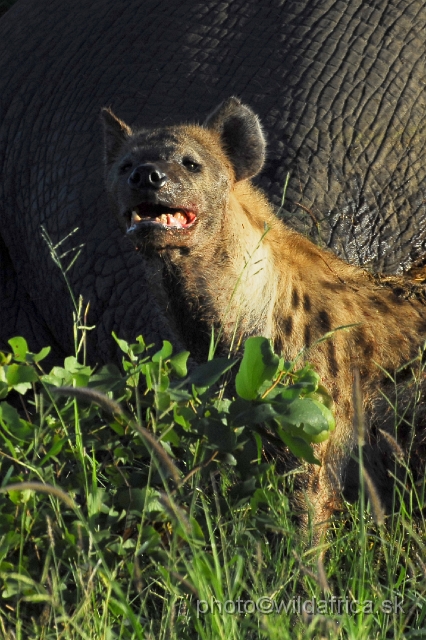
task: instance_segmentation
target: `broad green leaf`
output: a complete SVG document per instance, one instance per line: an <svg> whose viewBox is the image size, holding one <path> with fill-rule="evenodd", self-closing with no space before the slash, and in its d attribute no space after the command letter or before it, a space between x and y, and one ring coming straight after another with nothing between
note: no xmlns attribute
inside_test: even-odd
<svg viewBox="0 0 426 640"><path fill-rule="evenodd" d="M310 398L302 398L294 401L287 406L285 410L281 412L277 419L280 425L295 436L295 431L291 427L295 427L300 429L300 437L310 442L321 442L328 438L329 432L333 430L335 426L334 418L330 410L324 405ZM275 407L278 413L278 408ZM290 430L285 428L290 427Z"/></svg>
<svg viewBox="0 0 426 640"><path fill-rule="evenodd" d="M317 401L326 406L329 410L334 411L334 401L333 399L323 385L319 384L316 391L308 394L307 397L311 398Z"/></svg>
<svg viewBox="0 0 426 640"><path fill-rule="evenodd" d="M285 386L279 384L266 395L266 400L270 402L278 402L289 403L299 398L301 394L301 387L297 384Z"/></svg>
<svg viewBox="0 0 426 640"><path fill-rule="evenodd" d="M278 435L288 447L293 454L298 457L303 459L312 464L321 465L320 461L315 457L314 452L311 446L304 440L300 438L292 436L291 434L281 429L278 429Z"/></svg>
<svg viewBox="0 0 426 640"><path fill-rule="evenodd" d="M8 344L11 346L13 353L15 359L24 363L26 359L26 355L28 352L28 345L26 341L23 337L16 337L8 340Z"/></svg>
<svg viewBox="0 0 426 640"><path fill-rule="evenodd" d="M42 348L38 354L31 354L31 360L34 362L39 362L47 357L51 350L51 349L52 348L49 346Z"/></svg>
<svg viewBox="0 0 426 640"><path fill-rule="evenodd" d="M119 339L115 333L116 332L112 332L112 335L117 344L122 351L127 354L129 353L129 346L128 342L122 339Z"/></svg>
<svg viewBox="0 0 426 640"><path fill-rule="evenodd" d="M156 379L154 385L155 390L157 393L161 392L165 392L168 390L170 383L169 376L161 370L159 378Z"/></svg>
<svg viewBox="0 0 426 640"><path fill-rule="evenodd" d="M145 342L142 337L143 336L138 336L136 339L137 342L131 345L130 348L132 352L134 355L138 355L142 353L146 350L146 346Z"/></svg>
<svg viewBox="0 0 426 640"><path fill-rule="evenodd" d="M297 379L297 383L302 384L306 392L313 392L317 390L320 380L318 373L314 370L311 364L307 363L304 368L296 372Z"/></svg>
<svg viewBox="0 0 426 640"><path fill-rule="evenodd" d="M160 360L165 360L171 356L173 352L173 348L170 342L168 341L163 341L163 345L161 349L156 353L154 355L152 358L153 363L154 362L160 362Z"/></svg>
<svg viewBox="0 0 426 640"><path fill-rule="evenodd" d="M110 428L116 433L120 436L124 435L124 426L115 421L108 423Z"/></svg>
<svg viewBox="0 0 426 640"><path fill-rule="evenodd" d="M173 417L175 422L182 427L188 432L191 428L191 422L195 417L196 415L192 409L188 407L181 407L175 406L173 410Z"/></svg>
<svg viewBox="0 0 426 640"><path fill-rule="evenodd" d="M161 413L166 412L169 408L171 404L171 400L169 394L163 391L160 391L155 394L155 406L157 410Z"/></svg>
<svg viewBox="0 0 426 640"><path fill-rule="evenodd" d="M265 423L277 417L277 414L273 407L270 403L264 402L265 403L254 404L250 403L247 407L242 410L238 411L235 410L235 402L230 408L230 414L233 426L241 426Z"/></svg>
<svg viewBox="0 0 426 640"><path fill-rule="evenodd" d="M144 496L145 503L144 507L147 513L159 512L168 514L167 509L164 505L159 498L160 498L160 492L150 487L141 490Z"/></svg>
<svg viewBox="0 0 426 640"><path fill-rule="evenodd" d="M88 382L88 387L95 387L100 390L107 392L108 391L115 391L119 392L123 390L125 385L125 379L124 377L116 365L113 364L103 365L101 369L91 376Z"/></svg>
<svg viewBox="0 0 426 640"><path fill-rule="evenodd" d="M53 367L50 373L45 375L41 376L41 380L46 384L50 384L57 387L64 386L72 386L73 377L72 374L61 367Z"/></svg>
<svg viewBox="0 0 426 640"><path fill-rule="evenodd" d="M247 400L251 400L256 398L260 387L267 381L271 381L278 369L280 359L273 351L269 340L262 337L251 337L246 340L244 347L244 353L236 379L236 389L239 396Z"/></svg>
<svg viewBox="0 0 426 640"><path fill-rule="evenodd" d="M12 364L7 367L6 375L6 379L9 386L23 395L27 390L31 388L31 383L37 381L38 377L33 368L27 365Z"/></svg>
<svg viewBox="0 0 426 640"><path fill-rule="evenodd" d="M236 359L220 358L216 358L201 365L191 373L187 380L188 383L193 385L198 388L208 388L217 382L224 373L232 368L237 361Z"/></svg>
<svg viewBox="0 0 426 640"><path fill-rule="evenodd" d="M64 369L69 372L73 374L81 374L85 375L90 376L93 370L89 366L79 363L75 356L68 356L64 361Z"/></svg>
<svg viewBox="0 0 426 640"><path fill-rule="evenodd" d="M189 393L186 390L177 388L169 387L168 392L172 401L177 402L181 402L190 400L193 396Z"/></svg>
<svg viewBox="0 0 426 640"><path fill-rule="evenodd" d="M16 409L9 404L9 403L4 401L0 405L0 418L7 426L11 431L13 433L15 429L19 429L20 425L20 418L18 413Z"/></svg>
<svg viewBox="0 0 426 640"><path fill-rule="evenodd" d="M185 377L187 374L187 362L190 352L188 351L183 351L170 358L170 364L175 372L179 377Z"/></svg>
<svg viewBox="0 0 426 640"><path fill-rule="evenodd" d="M85 387L87 386L90 379L89 375L77 373L73 375L73 379L75 382L77 387Z"/></svg>
<svg viewBox="0 0 426 640"><path fill-rule="evenodd" d="M20 418L17 410L5 401L0 403L0 422L2 422L7 431L17 439L25 441L28 439L33 437L34 433L34 426Z"/></svg>

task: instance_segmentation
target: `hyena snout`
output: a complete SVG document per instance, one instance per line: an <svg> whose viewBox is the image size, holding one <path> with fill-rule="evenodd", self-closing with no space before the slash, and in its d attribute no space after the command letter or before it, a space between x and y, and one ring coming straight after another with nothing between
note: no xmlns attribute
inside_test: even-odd
<svg viewBox="0 0 426 640"><path fill-rule="evenodd" d="M164 185L167 180L167 175L154 164L148 163L140 165L134 169L128 179L129 186L132 190L136 190L144 188L159 189Z"/></svg>

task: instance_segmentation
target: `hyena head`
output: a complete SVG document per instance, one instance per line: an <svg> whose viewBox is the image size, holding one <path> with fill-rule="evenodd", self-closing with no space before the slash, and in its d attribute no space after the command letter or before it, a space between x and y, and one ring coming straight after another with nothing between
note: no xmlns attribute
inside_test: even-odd
<svg viewBox="0 0 426 640"><path fill-rule="evenodd" d="M231 98L222 104L208 117L203 126L189 125L172 126L154 129L132 129L107 109L102 110L105 144L106 185L110 204L120 223L136 246L161 253L174 250L187 251L194 247L201 251L220 235L232 189L235 183L252 177L260 171L265 158L265 141L257 116L236 98Z"/></svg>

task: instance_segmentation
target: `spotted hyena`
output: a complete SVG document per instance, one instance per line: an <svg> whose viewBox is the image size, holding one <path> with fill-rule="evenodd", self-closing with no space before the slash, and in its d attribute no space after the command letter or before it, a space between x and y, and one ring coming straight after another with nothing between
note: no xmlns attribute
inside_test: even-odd
<svg viewBox="0 0 426 640"><path fill-rule="evenodd" d="M268 336L285 359L291 360L306 347L309 361L313 363L332 395L336 406L336 429L328 441L315 447L323 465L305 474L306 495L316 524L326 521L338 503L343 479L352 484L347 462L356 443L353 402L354 370L359 372L363 397L369 415L380 413L382 427L389 428L394 419L394 411L384 411L379 389L385 377L383 370L392 372L417 355L426 334L425 307L416 297L409 299L382 285L368 273L343 261L287 227L277 218L265 197L249 180L261 170L265 156L265 141L257 115L235 98L230 98L213 112L202 125L183 125L152 129L132 129L109 110L103 110L107 191L111 206L127 235L141 251L159 262L157 289L166 299L175 323L192 353L201 358L213 326L221 332L222 344L226 349L250 335ZM367 457L379 490L388 484L387 476L382 473L382 461L389 453L383 438ZM345 325L356 325L349 329L336 331L329 339L316 343L325 334ZM376 438L371 427L367 439Z"/></svg>

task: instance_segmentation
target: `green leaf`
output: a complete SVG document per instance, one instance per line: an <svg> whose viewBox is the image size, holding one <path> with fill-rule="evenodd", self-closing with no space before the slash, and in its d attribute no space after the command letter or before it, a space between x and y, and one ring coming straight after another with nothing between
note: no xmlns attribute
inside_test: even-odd
<svg viewBox="0 0 426 640"><path fill-rule="evenodd" d="M303 398L291 402L281 414L276 418L281 426L294 435L296 432L292 429L286 429L286 427L295 427L300 429L299 436L309 442L321 442L327 439L330 433L335 427L334 417L330 410L324 405L317 401L310 398Z"/></svg>
<svg viewBox="0 0 426 640"><path fill-rule="evenodd" d="M64 386L72 386L73 376L67 371L61 367L53 367L50 373L45 375L41 376L41 380L46 384L50 384L57 387Z"/></svg>
<svg viewBox="0 0 426 640"><path fill-rule="evenodd" d="M208 418L200 420L200 426L202 426L203 434L207 439L210 446L217 449L222 452L227 452L229 453L233 451L236 445L236 437L234 431L227 425L218 419L215 419L212 415Z"/></svg>
<svg viewBox="0 0 426 640"><path fill-rule="evenodd" d="M240 426L256 424L260 424L272 420L277 417L277 413L271 404L266 402L255 404L244 401L244 405L240 404L238 400L235 400L230 406L229 412L231 417L233 426Z"/></svg>
<svg viewBox="0 0 426 640"><path fill-rule="evenodd" d="M168 390L170 382L169 379L168 375L162 371L161 371L159 376L154 382L154 388L157 393L164 392Z"/></svg>
<svg viewBox="0 0 426 640"><path fill-rule="evenodd" d="M19 440L27 441L26 440L33 437L34 433L34 426L20 418L17 410L5 401L0 403L0 420L8 432Z"/></svg>
<svg viewBox="0 0 426 640"><path fill-rule="evenodd" d="M141 335L136 338L136 343L131 345L130 348L132 352L134 355L138 355L142 353L146 350L146 345Z"/></svg>
<svg viewBox="0 0 426 640"><path fill-rule="evenodd" d="M124 340L118 338L114 331L113 333L112 331L112 335L119 347L126 355L128 354L130 349L129 346L128 342Z"/></svg>
<svg viewBox="0 0 426 640"><path fill-rule="evenodd" d="M251 337L246 340L244 347L244 353L236 379L236 389L239 396L247 400L255 399L258 395L259 389L265 381L271 381L278 369L280 360L278 356L273 352L271 344L268 339L261 337Z"/></svg>
<svg viewBox="0 0 426 640"><path fill-rule="evenodd" d="M184 402L192 399L193 397L192 395L183 389L175 388L173 387L169 387L168 392L172 401L177 402Z"/></svg>
<svg viewBox="0 0 426 640"><path fill-rule="evenodd" d="M40 462L38 464L39 466L43 466L45 462L51 458L53 456L55 456L62 451L63 445L67 442L68 438L60 438L56 435L54 438L54 443L50 449Z"/></svg>
<svg viewBox="0 0 426 640"><path fill-rule="evenodd" d="M19 429L20 425L20 418L17 410L6 402L2 402L0 405L0 418L7 426L12 432L12 434L15 429Z"/></svg>
<svg viewBox="0 0 426 640"><path fill-rule="evenodd" d="M0 351L0 366L2 367L10 363L12 359L12 354L8 353L9 354L5 354L5 353Z"/></svg>
<svg viewBox="0 0 426 640"><path fill-rule="evenodd" d="M173 348L170 342L168 341L163 341L163 347L158 352L153 355L152 360L154 362L160 362L160 360L164 360L163 361L167 359L171 356L173 352Z"/></svg>
<svg viewBox="0 0 426 640"><path fill-rule="evenodd" d="M273 389L266 395L266 401L273 402L288 403L296 399L300 398L302 388L297 384L285 386L278 385Z"/></svg>
<svg viewBox="0 0 426 640"><path fill-rule="evenodd" d="M2 381L0 381L0 400L4 399L7 396L9 388L7 383Z"/></svg>
<svg viewBox="0 0 426 640"><path fill-rule="evenodd" d="M191 373L187 380L188 383L193 385L198 388L208 388L217 382L224 373L232 368L237 361L236 359L220 358L215 358L215 359L201 365Z"/></svg>
<svg viewBox="0 0 426 640"><path fill-rule="evenodd" d="M182 407L174 406L173 411L173 417L175 422L182 427L188 432L191 428L191 422L195 417L196 415L192 409L188 407Z"/></svg>
<svg viewBox="0 0 426 640"><path fill-rule="evenodd" d="M237 469L244 481L249 478L254 479L256 472L256 466L260 459L258 447L254 438L249 438L233 452L237 462Z"/></svg>
<svg viewBox="0 0 426 640"><path fill-rule="evenodd" d="M23 395L27 390L31 388L31 383L37 381L38 377L33 368L27 365L16 364L12 364L7 367L6 374L6 379L9 386Z"/></svg>
<svg viewBox="0 0 426 640"><path fill-rule="evenodd" d="M81 374L78 373L73 375L73 379L75 382L77 387L85 387L87 386L90 379L89 375Z"/></svg>
<svg viewBox="0 0 426 640"><path fill-rule="evenodd" d="M8 340L8 344L11 346L13 353L15 359L24 363L26 359L26 355L28 352L28 345L26 341L23 337L16 337Z"/></svg>
<svg viewBox="0 0 426 640"><path fill-rule="evenodd" d="M170 408L171 402L170 395L167 393L160 391L156 393L155 398L155 406L156 408L160 413L165 412Z"/></svg>
<svg viewBox="0 0 426 640"><path fill-rule="evenodd" d="M170 358L170 364L175 372L179 377L185 377L187 374L187 362L190 352L188 351L183 351Z"/></svg>
<svg viewBox="0 0 426 640"><path fill-rule="evenodd" d="M307 397L311 398L318 401L332 411L334 410L334 400L330 395L327 390L323 385L319 384L317 390L314 392L307 394L306 398Z"/></svg>
<svg viewBox="0 0 426 640"><path fill-rule="evenodd" d="M296 372L297 382L300 386L300 388L303 388L306 393L311 392L315 392L317 389L320 381L320 377L318 373L314 370L311 364L307 363L304 368Z"/></svg>
<svg viewBox="0 0 426 640"><path fill-rule="evenodd" d="M68 356L64 361L64 369L68 372L74 374L82 374L87 376L91 376L92 370L89 366L79 363L75 356Z"/></svg>
<svg viewBox="0 0 426 640"><path fill-rule="evenodd" d="M112 391L120 392L124 389L125 383L125 379L116 365L113 364L103 365L101 369L91 376L88 382L88 386L93 388L94 387L105 392Z"/></svg>
<svg viewBox="0 0 426 640"><path fill-rule="evenodd" d="M312 464L321 465L320 461L315 457L312 447L304 440L300 438L292 436L289 432L285 432L281 429L278 429L278 435L288 447L293 454L298 457L303 459Z"/></svg>
<svg viewBox="0 0 426 640"><path fill-rule="evenodd" d="M39 362L47 357L51 350L51 349L52 348L49 346L42 348L38 354L31 354L31 360L34 362Z"/></svg>
<svg viewBox="0 0 426 640"><path fill-rule="evenodd" d="M201 527L195 518L196 517L190 516L190 522L192 531L191 531L193 538L194 539L200 542L205 542L205 537L203 531Z"/></svg>

